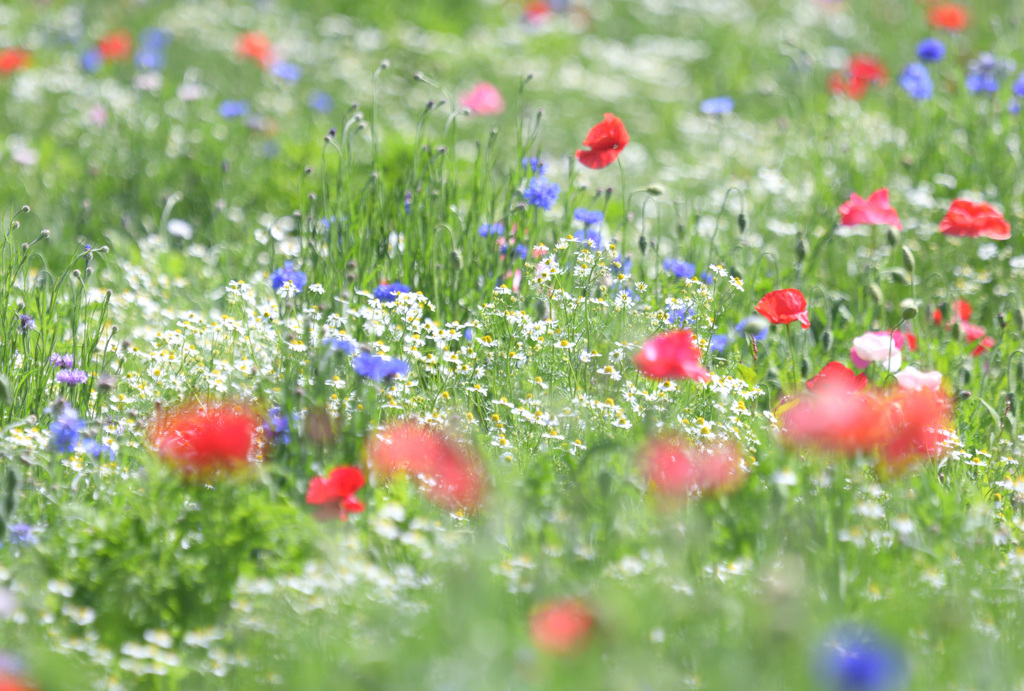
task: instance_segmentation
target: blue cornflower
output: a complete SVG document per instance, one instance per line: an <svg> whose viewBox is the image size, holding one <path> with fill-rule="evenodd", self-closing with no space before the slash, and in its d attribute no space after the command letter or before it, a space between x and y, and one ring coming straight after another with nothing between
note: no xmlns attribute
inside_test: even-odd
<svg viewBox="0 0 1024 691"><path fill-rule="evenodd" d="M926 100L932 97L933 91L933 83L928 69L921 63L910 63L905 69L899 78L899 82L902 88L913 98L919 100Z"/></svg>
<svg viewBox="0 0 1024 691"><path fill-rule="evenodd" d="M588 228L575 231L573 239L583 245L585 249L594 249L598 251L603 251L606 247L600 231L596 229L592 229Z"/></svg>
<svg viewBox="0 0 1024 691"><path fill-rule="evenodd" d="M164 50L169 44L172 38L170 33L162 29L152 27L142 30L139 36L139 43L142 48L153 50Z"/></svg>
<svg viewBox="0 0 1024 691"><path fill-rule="evenodd" d="M1015 97L1011 97L1008 102L1006 109L1009 113L1014 115L1019 114L1021 105L1019 99Z"/></svg>
<svg viewBox="0 0 1024 691"><path fill-rule="evenodd" d="M323 339L322 344L329 347L333 352L341 352L350 355L354 355L357 349L356 344L349 340L337 337L333 338L329 337Z"/></svg>
<svg viewBox="0 0 1024 691"><path fill-rule="evenodd" d="M1013 95L1017 97L1024 97L1024 72L1021 72L1018 76L1016 80L1013 85L1012 90Z"/></svg>
<svg viewBox="0 0 1024 691"><path fill-rule="evenodd" d="M272 288L276 292L282 288L287 282L291 282L297 291L301 292L307 283L307 277L305 273L300 270L295 268L292 261L286 261L282 267L274 271L270 276Z"/></svg>
<svg viewBox="0 0 1024 691"><path fill-rule="evenodd" d="M81 62L83 69L90 73L94 73L103 67L105 61L103 55L97 47L91 48L82 55Z"/></svg>
<svg viewBox="0 0 1024 691"><path fill-rule="evenodd" d="M69 386L75 386L83 383L88 380L88 375L83 370L77 369L61 369L56 373L55 378L57 382L65 384Z"/></svg>
<svg viewBox="0 0 1024 691"><path fill-rule="evenodd" d="M665 259L663 263L664 269L673 274L676 278L683 279L688 279L695 276L696 270L694 265L683 260Z"/></svg>
<svg viewBox="0 0 1024 691"><path fill-rule="evenodd" d="M940 61L945 57L946 51L944 43L940 40L934 37L930 37L922 40L917 47L917 55L919 59L925 62L936 62Z"/></svg>
<svg viewBox="0 0 1024 691"><path fill-rule="evenodd" d="M242 100L226 100L221 102L218 107L218 111L221 116L225 118L233 118L245 116L249 113L250 107L248 101Z"/></svg>
<svg viewBox="0 0 1024 691"><path fill-rule="evenodd" d="M525 260L527 257L528 251L526 245L520 243L515 245L514 250L518 258Z"/></svg>
<svg viewBox="0 0 1024 691"><path fill-rule="evenodd" d="M134 57L134 61L137 67L146 70L162 70L166 63L166 57L163 51L144 48L140 48L136 53Z"/></svg>
<svg viewBox="0 0 1024 691"><path fill-rule="evenodd" d="M294 82L299 80L302 75L302 69L296 64L284 61L277 61L271 66L270 71L273 75L286 81Z"/></svg>
<svg viewBox="0 0 1024 691"><path fill-rule="evenodd" d="M36 528L30 525L21 523L9 525L9 532L12 544L35 544L39 541L35 534Z"/></svg>
<svg viewBox="0 0 1024 691"><path fill-rule="evenodd" d="M965 80L965 85L968 91L975 93L985 92L994 93L999 89L999 82L997 74L999 62L991 52L984 52L968 64L968 73Z"/></svg>
<svg viewBox="0 0 1024 691"><path fill-rule="evenodd" d="M710 272L706 271L700 274L700 280L707 285L712 285L714 281L714 276Z"/></svg>
<svg viewBox="0 0 1024 691"><path fill-rule="evenodd" d="M71 452L79 442L80 433L85 428L85 422L80 419L76 411L70 405L65 405L51 423L49 430L51 435L50 445L58 452Z"/></svg>
<svg viewBox="0 0 1024 691"><path fill-rule="evenodd" d="M710 338L709 348L711 352L718 353L723 352L729 341L728 335L724 334L713 334Z"/></svg>
<svg viewBox="0 0 1024 691"><path fill-rule="evenodd" d="M769 333L769 329L767 328L758 333L751 334L751 338L755 341L760 341L766 338ZM738 332L743 333L746 325L750 318L745 318L736 324L735 329Z"/></svg>
<svg viewBox="0 0 1024 691"><path fill-rule="evenodd" d="M543 175L532 177L523 193L523 197L528 204L547 210L551 209L560 194L560 186L556 183L551 181Z"/></svg>
<svg viewBox="0 0 1024 691"><path fill-rule="evenodd" d="M410 288L404 284L398 283L385 284L378 285L374 290L373 294L375 298L382 302L394 302L397 298L399 294L410 292Z"/></svg>
<svg viewBox="0 0 1024 691"><path fill-rule="evenodd" d="M632 261L631 256L624 256L620 254L614 261L614 265L619 269L619 273L625 275L629 275L631 271Z"/></svg>
<svg viewBox="0 0 1024 691"><path fill-rule="evenodd" d="M903 686L906 675L906 664L900 650L873 632L859 627L842 627L836 631L822 644L818 657L818 674L827 687L836 691L893 691Z"/></svg>
<svg viewBox="0 0 1024 691"><path fill-rule="evenodd" d="M530 168L531 172L537 174L543 174L545 166L545 163L536 157L524 157L522 160L522 166L525 168Z"/></svg>
<svg viewBox="0 0 1024 691"><path fill-rule="evenodd" d="M404 210L407 216L410 213L412 200L412 192L406 192L404 199Z"/></svg>
<svg viewBox="0 0 1024 691"><path fill-rule="evenodd" d="M376 381L380 381L408 373L410 369L409 364L403 360L378 356L367 352L362 352L352 360L354 371L360 376Z"/></svg>
<svg viewBox="0 0 1024 691"><path fill-rule="evenodd" d="M474 339L474 329L471 327L465 327L463 334L464 340L471 343Z"/></svg>
<svg viewBox="0 0 1024 691"><path fill-rule="evenodd" d="M576 220L581 222L586 226L590 226L600 224L604 219L604 212L597 210L590 210L583 208L576 208L572 217Z"/></svg>
<svg viewBox="0 0 1024 691"><path fill-rule="evenodd" d="M478 234L484 238L504 234L504 224L501 222L497 222L493 224L482 223L478 229Z"/></svg>
<svg viewBox="0 0 1024 691"><path fill-rule="evenodd" d="M702 102L699 107L701 113L708 115L723 115L732 113L734 108L734 102L732 98L728 96L722 96L707 99Z"/></svg>
<svg viewBox="0 0 1024 691"><path fill-rule="evenodd" d="M330 95L323 91L317 90L310 94L308 101L309 108L325 114L331 112L334 107L334 101Z"/></svg>
<svg viewBox="0 0 1024 691"><path fill-rule="evenodd" d="M689 325L696 316L696 309L690 305L686 307L677 309L673 309L668 312L668 322L685 326Z"/></svg>
<svg viewBox="0 0 1024 691"><path fill-rule="evenodd" d="M84 439L82 442L82 447L85 452L98 459L105 455L110 459L114 458L115 454L112 448L108 445L96 439Z"/></svg>
<svg viewBox="0 0 1024 691"><path fill-rule="evenodd" d="M277 444L287 445L290 441L290 423L288 417L284 414L279 406L271 407L267 412L267 417L263 427L265 433Z"/></svg>

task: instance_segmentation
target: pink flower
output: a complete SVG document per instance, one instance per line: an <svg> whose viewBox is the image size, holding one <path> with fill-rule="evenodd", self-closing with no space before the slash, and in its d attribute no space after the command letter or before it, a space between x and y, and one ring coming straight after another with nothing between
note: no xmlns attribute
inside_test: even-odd
<svg viewBox="0 0 1024 691"><path fill-rule="evenodd" d="M634 362L642 374L653 379L691 379L701 382L706 382L711 378L700 362L701 354L693 339L693 334L687 330L659 334L646 341L639 352L634 357Z"/></svg>
<svg viewBox="0 0 1024 691"><path fill-rule="evenodd" d="M487 82L478 82L472 90L460 97L460 104L477 115L497 115L505 111L505 102L501 93L494 85Z"/></svg>
<svg viewBox="0 0 1024 691"><path fill-rule="evenodd" d="M938 390L942 382L942 375L939 371L923 372L912 366L909 366L895 374L899 389L908 391L931 390Z"/></svg>
<svg viewBox="0 0 1024 691"><path fill-rule="evenodd" d="M902 230L897 211L890 206L888 189L882 188L873 193L865 200L855 193L851 195L850 199L839 207L842 225L888 225L893 227L897 230Z"/></svg>
<svg viewBox="0 0 1024 691"><path fill-rule="evenodd" d="M902 357L901 350L903 339L902 333L897 339L895 332L891 337L889 332L869 332L854 339L851 351L851 358L855 366L861 369L865 368L872 362L880 362L885 369L891 372L897 372L902 365Z"/></svg>

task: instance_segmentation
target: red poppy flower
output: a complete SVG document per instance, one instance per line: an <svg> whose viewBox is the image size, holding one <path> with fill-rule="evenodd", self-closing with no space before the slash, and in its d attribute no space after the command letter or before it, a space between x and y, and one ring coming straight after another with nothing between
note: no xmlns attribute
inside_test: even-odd
<svg viewBox="0 0 1024 691"><path fill-rule="evenodd" d="M327 477L316 477L311 480L307 491L306 500L308 504L327 505L331 508L339 507L341 520L347 520L347 513L358 513L364 511L364 505L355 497L355 493L365 485L365 477L359 468L352 466L342 466L333 469Z"/></svg>
<svg viewBox="0 0 1024 691"><path fill-rule="evenodd" d="M564 599L546 603L536 610L530 618L529 628L531 636L536 646L544 651L563 655L579 650L589 637L597 619L586 604L576 599Z"/></svg>
<svg viewBox="0 0 1024 691"><path fill-rule="evenodd" d="M972 307L966 300L958 299L953 302L950 308L951 318L951 322L964 322L969 320L973 312ZM937 308L933 313L933 319L936 324L941 324L943 316L942 310Z"/></svg>
<svg viewBox="0 0 1024 691"><path fill-rule="evenodd" d="M871 392L845 390L838 386L818 388L803 395L779 416L779 421L784 437L789 443L799 446L808 446L850 455L872 451L888 438L887 427L879 422L885 419L885 401Z"/></svg>
<svg viewBox="0 0 1024 691"><path fill-rule="evenodd" d="M756 307L756 311L774 324L787 324L797 320L804 329L810 328L810 324L806 299L802 292L796 289L783 289L768 293L760 300Z"/></svg>
<svg viewBox="0 0 1024 691"><path fill-rule="evenodd" d="M475 457L440 433L417 423L407 421L394 424L384 429L369 443L367 454L373 468L386 477L402 472L418 479L424 491L432 501L450 510L462 508L472 511L478 509L483 501L485 490L485 478L479 462Z"/></svg>
<svg viewBox="0 0 1024 691"><path fill-rule="evenodd" d="M10 74L25 67L29 64L31 57L31 53L25 50L18 48L7 48L0 51L0 73L5 74Z"/></svg>
<svg viewBox="0 0 1024 691"><path fill-rule="evenodd" d="M244 406L226 403L206 405L190 405L159 415L150 428L150 440L163 459L189 474L202 474L222 470L234 470L248 465L255 443L256 433L260 426L258 418Z"/></svg>
<svg viewBox="0 0 1024 691"><path fill-rule="evenodd" d="M964 30L969 25L969 16L967 10L963 7L955 3L941 3L930 8L928 12L928 21L932 27L957 32Z"/></svg>
<svg viewBox="0 0 1024 691"><path fill-rule="evenodd" d="M746 472L742 465L740 453L734 448L727 446L718 447L709 451L702 451L694 448L688 443L678 438L670 437L656 440L648 444L644 452L645 464L645 473L655 492L662 496L685 499L693 492L729 491L739 484Z"/></svg>
<svg viewBox="0 0 1024 691"><path fill-rule="evenodd" d="M131 34L126 30L120 30L109 33L97 42L98 50L105 60L112 61L124 61L130 59L132 52L133 43Z"/></svg>
<svg viewBox="0 0 1024 691"><path fill-rule="evenodd" d="M880 459L890 471L902 471L911 463L923 457L933 458L938 455L945 437L943 431L949 424L950 404L944 393L940 390L926 388L912 391L902 390L891 398L888 410L889 420L893 434L880 451Z"/></svg>
<svg viewBox="0 0 1024 691"><path fill-rule="evenodd" d="M864 96L871 85L876 84L880 85L886 82L888 74L886 68L877 59L867 55L853 55L846 73L837 72L830 75L828 80L829 90L835 94L843 94L857 101Z"/></svg>
<svg viewBox="0 0 1024 691"><path fill-rule="evenodd" d="M542 24L553 12L551 5L544 0L534 0L527 5L524 10L523 19L527 24L536 25Z"/></svg>
<svg viewBox="0 0 1024 691"><path fill-rule="evenodd" d="M826 364L819 373L806 382L807 390L816 390L833 387L848 392L855 392L864 389L868 382L866 373L862 373L858 375L841 363L833 361Z"/></svg>
<svg viewBox="0 0 1024 691"><path fill-rule="evenodd" d="M259 32L246 32L239 36L235 44L235 52L241 57L255 61L260 64L263 69L269 68L275 60L274 50L270 38Z"/></svg>
<svg viewBox="0 0 1024 691"><path fill-rule="evenodd" d="M618 118L610 113L606 113L603 120L591 129L583 143L584 147L589 147L590 151L576 150L576 156L580 163L589 168L596 169L604 168L615 161L624 147L629 143L629 137L623 122Z"/></svg>
<svg viewBox="0 0 1024 691"><path fill-rule="evenodd" d="M1011 228L1001 213L985 202L973 202L961 199L956 199L939 225L940 232L953 236L984 237L994 240L1005 240L1010 238Z"/></svg>
<svg viewBox="0 0 1024 691"><path fill-rule="evenodd" d="M994 347L996 341L992 337L987 335L986 329L982 326L966 322L960 324L965 340L969 343L977 342L978 344L972 352L972 356L979 356Z"/></svg>
<svg viewBox="0 0 1024 691"><path fill-rule="evenodd" d="M634 357L634 362L643 375L655 379L691 379L701 382L707 381L710 377L700 363L700 353L693 339L693 334L686 329L656 336L646 341L639 352Z"/></svg>
<svg viewBox="0 0 1024 691"><path fill-rule="evenodd" d="M873 193L865 200L855 193L851 195L850 199L839 207L842 225L889 225L898 230L902 230L897 211L891 207L887 188L881 188Z"/></svg>

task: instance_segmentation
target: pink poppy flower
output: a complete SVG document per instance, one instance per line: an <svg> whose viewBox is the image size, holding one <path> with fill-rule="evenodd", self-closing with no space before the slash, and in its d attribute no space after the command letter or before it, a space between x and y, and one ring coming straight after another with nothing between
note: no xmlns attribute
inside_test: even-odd
<svg viewBox="0 0 1024 691"><path fill-rule="evenodd" d="M506 106L505 101L501 93L494 85L487 82L478 82L471 91L460 96L460 104L477 115L497 115L504 112Z"/></svg>
<svg viewBox="0 0 1024 691"><path fill-rule="evenodd" d="M865 199L854 193L847 202L839 207L842 225L886 225L891 226L898 230L902 230L897 211L891 207L887 188L881 188Z"/></svg>

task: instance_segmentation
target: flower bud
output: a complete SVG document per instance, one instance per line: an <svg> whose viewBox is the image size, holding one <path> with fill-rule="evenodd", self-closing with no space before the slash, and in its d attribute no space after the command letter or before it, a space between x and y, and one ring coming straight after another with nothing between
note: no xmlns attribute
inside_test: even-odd
<svg viewBox="0 0 1024 691"><path fill-rule="evenodd" d="M801 377L806 379L810 376L812 369L812 364L810 358L807 356L805 354L801 360L800 367Z"/></svg>
<svg viewBox="0 0 1024 691"><path fill-rule="evenodd" d="M902 314L903 320L909 321L913 319L917 316L918 312L918 307L911 305L904 307Z"/></svg>
<svg viewBox="0 0 1024 691"><path fill-rule="evenodd" d="M913 273L916 267L916 259L909 247L905 246L901 247L902 262L906 270Z"/></svg>
<svg viewBox="0 0 1024 691"><path fill-rule="evenodd" d="M911 276L905 269L898 267L892 270L891 275L894 282L901 285L910 285L911 281Z"/></svg>
<svg viewBox="0 0 1024 691"><path fill-rule="evenodd" d="M826 329L822 334L821 344L823 349L826 353L830 352L834 344L834 337L833 333L830 329Z"/></svg>
<svg viewBox="0 0 1024 691"><path fill-rule="evenodd" d="M803 261L809 252L810 247L806 237L800 236L797 241L795 251L796 256L799 261Z"/></svg>
<svg viewBox="0 0 1024 691"><path fill-rule="evenodd" d="M451 262L457 271L461 271L463 267L463 259L461 250L456 249L451 251L449 257Z"/></svg>
<svg viewBox="0 0 1024 691"><path fill-rule="evenodd" d="M747 227L747 219L744 213L740 213L737 218L738 228L740 234L744 233Z"/></svg>
<svg viewBox="0 0 1024 691"><path fill-rule="evenodd" d="M641 235L638 242L639 247L641 255L645 255L647 249L648 243L645 235Z"/></svg>
<svg viewBox="0 0 1024 691"><path fill-rule="evenodd" d="M872 282L868 284L868 290L874 300L880 305L884 304L884 295L880 286L876 282Z"/></svg>
<svg viewBox="0 0 1024 691"><path fill-rule="evenodd" d="M1013 321L1018 330L1024 330L1024 309L1018 308L1013 311L1012 315Z"/></svg>
<svg viewBox="0 0 1024 691"><path fill-rule="evenodd" d="M972 371L970 367L966 365L960 367L957 374L957 382L959 388L964 388L968 386L972 377Z"/></svg>
<svg viewBox="0 0 1024 691"><path fill-rule="evenodd" d="M887 228L886 237L887 244L891 247L895 247L899 242L898 232L891 226Z"/></svg>
<svg viewBox="0 0 1024 691"><path fill-rule="evenodd" d="M743 333L750 335L760 334L770 327L770 322L762 316L756 315L748 318L745 323L743 329Z"/></svg>
<svg viewBox="0 0 1024 691"><path fill-rule="evenodd" d="M961 339L963 335L963 330L961 326L959 321L952 323L951 334L955 340Z"/></svg>

